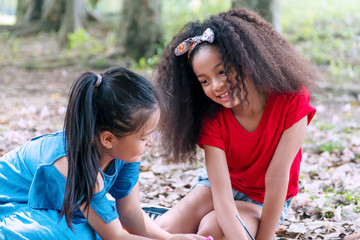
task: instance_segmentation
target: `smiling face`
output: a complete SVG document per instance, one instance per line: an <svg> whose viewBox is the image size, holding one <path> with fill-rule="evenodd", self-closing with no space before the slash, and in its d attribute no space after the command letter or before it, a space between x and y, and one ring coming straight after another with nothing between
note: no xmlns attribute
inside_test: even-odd
<svg viewBox="0 0 360 240"><path fill-rule="evenodd" d="M142 128L138 131L127 136L123 137L114 137L111 144L111 148L108 153L112 159L116 158L128 162L136 162L140 161L145 151L146 147L152 144L153 140L153 133L155 130L159 120L160 116L160 111L158 108L151 116Z"/></svg>
<svg viewBox="0 0 360 240"><path fill-rule="evenodd" d="M208 97L215 102L227 108L232 108L240 104L240 101L236 95L237 91L235 79L234 80L235 72L232 68L229 73L229 77L232 84L227 81L227 77L224 68L223 62L220 56L220 54L216 47L208 45L202 47L197 51L193 57L192 62L192 66L193 70L199 81L207 97Z"/></svg>

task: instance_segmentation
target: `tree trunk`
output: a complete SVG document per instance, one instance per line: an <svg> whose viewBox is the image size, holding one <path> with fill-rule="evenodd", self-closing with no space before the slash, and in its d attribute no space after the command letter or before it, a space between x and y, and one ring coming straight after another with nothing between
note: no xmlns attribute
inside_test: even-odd
<svg viewBox="0 0 360 240"><path fill-rule="evenodd" d="M121 20L119 30L119 45L122 53L136 60L138 60L143 57L147 58L153 56L156 52L156 45L162 43L163 32L161 26L161 0L134 0L132 1L124 1Z"/></svg>
<svg viewBox="0 0 360 240"><path fill-rule="evenodd" d="M66 4L66 0L45 0L43 13L41 20L43 29L41 30L46 31L55 31L55 32L59 31L63 19L65 14Z"/></svg>
<svg viewBox="0 0 360 240"><path fill-rule="evenodd" d="M64 11L65 4L64 0L56 0L58 1L50 0L19 0L17 10L17 25L27 25L31 22L33 23L39 21L46 22L47 29L52 30L58 30L60 24L59 23ZM25 13L24 11L25 8Z"/></svg>
<svg viewBox="0 0 360 240"><path fill-rule="evenodd" d="M16 24L19 25L20 25L28 9L32 7L31 5L33 3L29 0L18 0L17 4L16 13Z"/></svg>
<svg viewBox="0 0 360 240"><path fill-rule="evenodd" d="M17 11L16 15L17 19L16 25L12 26L0 26L0 30L5 29L11 31L14 36L20 36L37 33L41 31L49 32L50 31L59 32L59 38L60 46L64 47L67 42L67 37L70 32L73 32L82 27L87 20L99 20L100 16L95 12L91 6L96 6L98 0L90 0L92 5L88 6L88 0L18 0Z"/></svg>
<svg viewBox="0 0 360 240"><path fill-rule="evenodd" d="M61 27L59 33L59 42L61 47L65 47L68 41L68 34L72 32L74 32L82 27L82 23L83 23L86 17L86 2L83 0L66 0L66 8L64 16Z"/></svg>
<svg viewBox="0 0 360 240"><path fill-rule="evenodd" d="M281 31L281 27L279 19L279 5L278 0L232 0L232 8L238 8L240 7L255 11L257 12L269 22L273 24L274 29L278 31L279 32Z"/></svg>
<svg viewBox="0 0 360 240"><path fill-rule="evenodd" d="M99 1L100 0L90 0L89 2L92 8L94 9L95 8Z"/></svg>
<svg viewBox="0 0 360 240"><path fill-rule="evenodd" d="M21 36L40 32L41 31L58 31L65 11L65 0L19 0L17 8L17 20L16 25L9 29L14 36Z"/></svg>
<svg viewBox="0 0 360 240"><path fill-rule="evenodd" d="M18 25L32 21L34 21L40 19L41 17L42 10L43 0L18 0L17 10L16 15L17 22L15 23Z"/></svg>

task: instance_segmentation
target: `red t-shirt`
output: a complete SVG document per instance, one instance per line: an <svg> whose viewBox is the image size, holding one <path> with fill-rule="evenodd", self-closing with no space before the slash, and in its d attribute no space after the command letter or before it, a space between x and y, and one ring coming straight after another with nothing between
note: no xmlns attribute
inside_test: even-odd
<svg viewBox="0 0 360 240"><path fill-rule="evenodd" d="M214 119L206 118L204 121L204 126L198 144L201 148L203 144L217 147L225 151L231 180L232 188L243 193L254 200L263 203L265 194L265 175L282 133L304 117L308 115L308 125L317 110L309 104L310 98L307 89L303 88L303 93L283 94L270 94L264 112L257 128L254 132L249 132L242 128L229 108L222 108ZM300 164L302 156L300 149L293 162L291 168L287 196L286 200L297 194L299 190L298 183Z"/></svg>

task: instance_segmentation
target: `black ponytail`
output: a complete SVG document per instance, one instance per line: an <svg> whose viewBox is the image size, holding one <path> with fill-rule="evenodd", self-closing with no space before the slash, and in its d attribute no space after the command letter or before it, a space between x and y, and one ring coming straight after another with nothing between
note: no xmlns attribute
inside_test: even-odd
<svg viewBox="0 0 360 240"><path fill-rule="evenodd" d="M99 169L99 164L98 160L101 155L101 148L99 136L102 131L109 131L118 137L123 137L139 130L157 108L157 97L155 92L150 83L144 78L124 68L114 68L107 71L101 75L102 80L99 85L94 85L99 78L96 74L89 72L82 74L74 83L71 89L64 123L65 137L68 165L68 169L63 206L60 217L64 216L69 227L72 229L71 219L74 212L81 205L85 203L85 211L89 206L93 195Z"/></svg>

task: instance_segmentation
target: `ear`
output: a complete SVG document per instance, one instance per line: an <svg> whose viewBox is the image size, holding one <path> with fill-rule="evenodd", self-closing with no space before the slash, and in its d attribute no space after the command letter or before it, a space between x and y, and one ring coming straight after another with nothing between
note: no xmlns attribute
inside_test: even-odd
<svg viewBox="0 0 360 240"><path fill-rule="evenodd" d="M108 149L111 149L113 145L113 143L115 139L116 138L114 134L113 134L109 131L104 131L100 133L100 141L102 146Z"/></svg>

